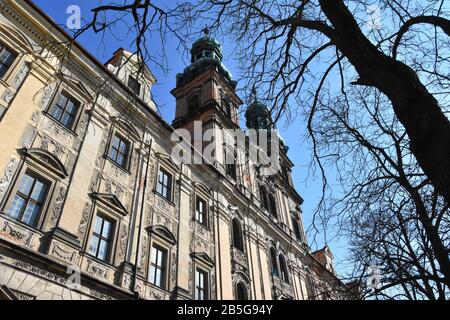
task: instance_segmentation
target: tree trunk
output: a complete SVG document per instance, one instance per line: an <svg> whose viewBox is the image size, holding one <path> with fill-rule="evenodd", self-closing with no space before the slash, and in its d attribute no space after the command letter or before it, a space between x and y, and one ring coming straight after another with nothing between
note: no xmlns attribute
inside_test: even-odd
<svg viewBox="0 0 450 320"><path fill-rule="evenodd" d="M379 51L363 34L352 14L341 0L319 0L322 9L334 28L335 34L332 40L355 68L361 78L355 83L363 85L376 87L386 95L392 103L395 114L405 128L411 142L411 150L424 172L439 193L450 203L450 123L433 96L420 81L417 75L411 68ZM446 249L443 245L441 240L422 213L419 218L426 229L441 269L446 278L447 286L450 281L450 262Z"/></svg>
<svg viewBox="0 0 450 320"><path fill-rule="evenodd" d="M356 84L376 87L388 97L393 105L394 111L399 120L405 128L411 142L411 150L423 170L437 190L445 199L450 204L450 123L433 96L420 81L416 73L408 66L382 53L365 37L351 13L341 0L320 0L321 8L335 29L334 43L355 68L360 77Z"/></svg>

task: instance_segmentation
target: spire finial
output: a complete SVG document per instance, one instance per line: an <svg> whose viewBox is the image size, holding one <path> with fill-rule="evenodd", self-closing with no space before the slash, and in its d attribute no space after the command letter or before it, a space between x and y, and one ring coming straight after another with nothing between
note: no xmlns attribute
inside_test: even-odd
<svg viewBox="0 0 450 320"><path fill-rule="evenodd" d="M208 26L206 24L205 27L202 31L205 35L205 36L209 36L210 30Z"/></svg>

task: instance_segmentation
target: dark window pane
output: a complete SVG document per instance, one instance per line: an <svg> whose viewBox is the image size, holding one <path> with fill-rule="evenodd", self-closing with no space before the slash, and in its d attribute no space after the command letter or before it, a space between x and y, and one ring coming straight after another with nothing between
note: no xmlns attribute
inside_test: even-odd
<svg viewBox="0 0 450 320"><path fill-rule="evenodd" d="M163 170L160 170L158 178L158 182L156 187L156 191L162 196L165 198L170 201L171 199L172 178L170 174Z"/></svg>
<svg viewBox="0 0 450 320"><path fill-rule="evenodd" d="M196 220L202 224L206 225L207 221L206 215L207 217L206 207L206 203L203 199L199 198L197 198L196 205Z"/></svg>
<svg viewBox="0 0 450 320"><path fill-rule="evenodd" d="M272 274L276 276L279 276L278 264L277 263L277 256L275 251L274 248L271 248L270 251L271 260Z"/></svg>
<svg viewBox="0 0 450 320"><path fill-rule="evenodd" d="M124 168L126 167L129 154L128 149L129 151L129 143L122 138L118 135L116 135L118 134L114 135L111 141L110 151L109 149L108 157L118 165Z"/></svg>
<svg viewBox="0 0 450 320"><path fill-rule="evenodd" d="M130 76L128 80L128 86L135 94L140 95L141 87L141 85L134 77Z"/></svg>
<svg viewBox="0 0 450 320"><path fill-rule="evenodd" d="M11 67L17 56L17 54L2 45L0 49L0 78L3 78L6 74L10 67Z"/></svg>
<svg viewBox="0 0 450 320"><path fill-rule="evenodd" d="M17 192L8 211L8 215L17 220L19 220L29 225L34 226L37 224L39 215L43 204L45 200L48 188L48 183L42 179L27 172L23 177L21 181Z"/></svg>
<svg viewBox="0 0 450 320"><path fill-rule="evenodd" d="M195 279L195 299L198 300L207 300L208 298L208 286L207 273L200 270L196 270Z"/></svg>
<svg viewBox="0 0 450 320"><path fill-rule="evenodd" d="M242 230L240 223L235 219L233 219L232 225L233 245L235 248L241 251L244 251L243 243L243 239Z"/></svg>
<svg viewBox="0 0 450 320"><path fill-rule="evenodd" d="M156 245L152 247L151 255L151 259L149 274L149 282L161 288L165 289L166 285L167 259L167 252L168 251Z"/></svg>
<svg viewBox="0 0 450 320"><path fill-rule="evenodd" d="M50 115L54 118L64 126L71 129L74 123L75 118L79 108L79 102L74 99L75 98L70 97L67 93L63 91L59 95L56 101L50 109L49 111Z"/></svg>
<svg viewBox="0 0 450 320"><path fill-rule="evenodd" d="M108 258L110 246L110 242L112 237L113 222L101 216L96 216L96 220L94 229L89 248L89 254L90 254L101 260L106 261Z"/></svg>

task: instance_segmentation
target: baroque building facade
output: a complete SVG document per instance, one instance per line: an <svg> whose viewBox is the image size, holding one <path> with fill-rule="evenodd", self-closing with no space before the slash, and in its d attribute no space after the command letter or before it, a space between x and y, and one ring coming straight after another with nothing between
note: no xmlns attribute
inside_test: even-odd
<svg viewBox="0 0 450 320"><path fill-rule="evenodd" d="M291 177L292 164L287 155L288 148L282 143L279 151L280 171L269 177L258 175L258 166L247 158L246 145L231 152L236 163L227 164L227 146L233 144L231 130L240 128L238 111L243 103L235 92L236 84L223 64L221 45L207 34L192 45L192 64L178 75L176 88L171 92L176 99L176 116L171 126L161 118L151 97L151 87L157 80L136 56L120 48L106 64L102 64L75 42L46 15L30 1L5 1L0 2L0 255L0 299L256 299L344 299L348 288L335 275L332 255L328 247L316 252L310 252L303 228L301 205L303 201L295 189ZM173 161L171 154L176 142L171 138L176 130L192 133L193 139L184 142L197 154L203 142L193 134L198 120L202 123L202 132L213 131L214 159L199 165ZM272 129L270 114L266 106L256 98L246 111L247 129Z"/></svg>

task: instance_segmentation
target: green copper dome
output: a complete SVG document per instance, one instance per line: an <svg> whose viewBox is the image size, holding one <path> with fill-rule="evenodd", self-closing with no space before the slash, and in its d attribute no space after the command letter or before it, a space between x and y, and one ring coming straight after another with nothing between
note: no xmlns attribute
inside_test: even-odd
<svg viewBox="0 0 450 320"><path fill-rule="evenodd" d="M256 99L256 93L255 96L255 101L250 105L246 111L245 115L246 119L246 124L249 129L265 129L269 130L273 128L273 123L271 117L270 111L266 105Z"/></svg>
<svg viewBox="0 0 450 320"><path fill-rule="evenodd" d="M220 44L216 39L209 37L209 31L206 27L204 30L205 35L194 43L191 50L191 65L184 69L183 73L177 75L177 86L182 85L190 81L195 77L201 74L211 68L214 68L227 79L231 86L235 89L237 82L232 80L232 75L228 69L222 64L222 49Z"/></svg>

